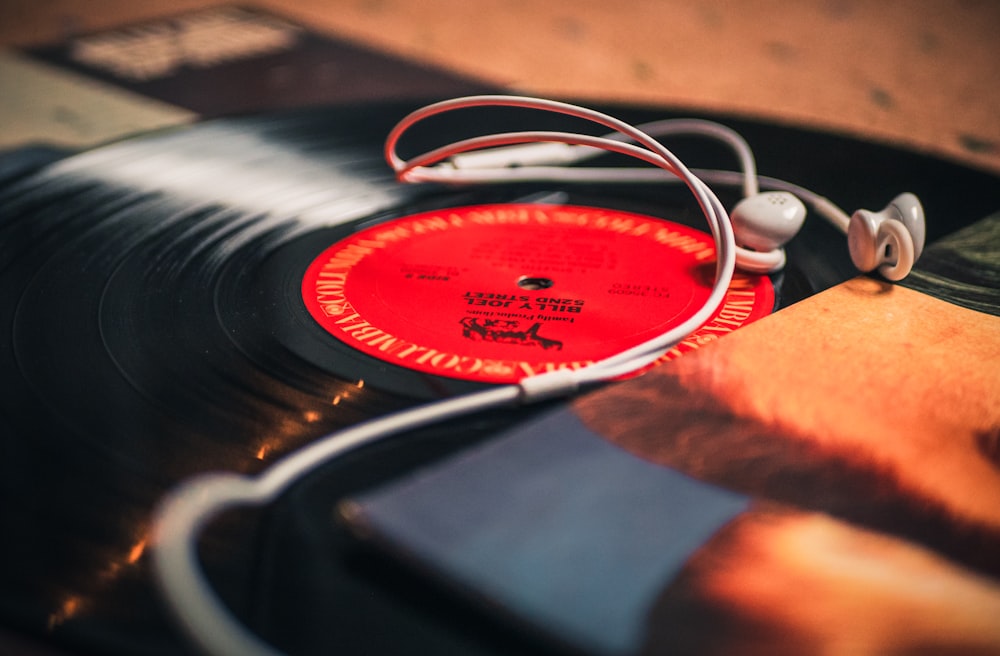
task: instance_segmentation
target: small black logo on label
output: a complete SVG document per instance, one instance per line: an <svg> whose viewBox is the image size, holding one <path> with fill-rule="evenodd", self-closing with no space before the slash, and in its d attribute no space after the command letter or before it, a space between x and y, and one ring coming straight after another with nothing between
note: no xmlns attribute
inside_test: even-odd
<svg viewBox="0 0 1000 656"><path fill-rule="evenodd" d="M534 323L526 330L519 330L519 320L504 320L482 319L475 317L465 317L460 322L463 327L463 336L469 339L530 346L539 346L546 350L550 349L561 350L563 345L561 341L546 338L537 334L541 325L538 321Z"/></svg>

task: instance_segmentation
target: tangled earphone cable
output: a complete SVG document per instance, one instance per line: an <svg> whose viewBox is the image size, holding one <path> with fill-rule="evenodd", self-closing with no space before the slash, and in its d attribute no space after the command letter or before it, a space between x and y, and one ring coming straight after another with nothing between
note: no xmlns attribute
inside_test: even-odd
<svg viewBox="0 0 1000 656"><path fill-rule="evenodd" d="M826 199L788 183L757 176L753 155L744 139L727 127L701 120L677 120L647 124L648 130L662 135L698 134L720 140L732 147L740 164L740 172L710 171L695 174L648 132L600 112L556 101L510 96L479 96L436 103L411 113L391 130L385 144L385 158L402 182L478 183L541 180L561 182L588 180L644 182L678 181L686 184L703 212L716 245L716 275L707 302L681 323L657 337L580 369L559 369L523 379L518 383L424 405L363 423L326 436L282 458L254 477L222 472L193 477L171 492L158 507L153 524L153 561L155 578L174 616L188 637L206 653L240 656L276 656L280 653L239 623L218 598L199 567L196 548L197 535L213 517L236 506L269 504L307 473L348 452L398 433L492 408L531 403L547 398L571 395L584 386L609 380L646 367L709 320L722 304L736 268L737 248L730 216L704 179L742 186L745 197L755 197L760 183L802 196L845 232L850 218ZM462 140L405 160L396 153L399 140L413 125L431 116L485 105L531 109L568 115L595 123L615 132L603 138L564 132L534 131L501 133ZM655 166L659 170L567 169L561 165L576 163L607 151L623 154Z"/></svg>

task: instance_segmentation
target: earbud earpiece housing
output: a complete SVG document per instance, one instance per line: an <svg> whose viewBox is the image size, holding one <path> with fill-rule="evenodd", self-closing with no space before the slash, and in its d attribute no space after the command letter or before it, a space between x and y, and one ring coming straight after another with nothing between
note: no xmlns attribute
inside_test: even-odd
<svg viewBox="0 0 1000 656"><path fill-rule="evenodd" d="M742 269L760 273L769 273L780 269L785 265L784 245L796 235L803 225L806 215L806 209L802 201L787 191L768 191L745 198L736 205L730 214L737 245L737 263Z"/></svg>
<svg viewBox="0 0 1000 656"><path fill-rule="evenodd" d="M910 193L903 193L896 197L882 210L878 212L862 209L852 215L847 231L849 252L853 263L861 272L869 272L876 269L889 280L900 280L907 275L922 252L925 240L926 228L923 208L916 196Z"/></svg>

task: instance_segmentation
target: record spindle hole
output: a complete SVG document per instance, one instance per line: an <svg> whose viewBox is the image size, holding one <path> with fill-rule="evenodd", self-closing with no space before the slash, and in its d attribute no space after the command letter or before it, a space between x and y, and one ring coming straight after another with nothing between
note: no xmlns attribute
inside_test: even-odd
<svg viewBox="0 0 1000 656"><path fill-rule="evenodd" d="M518 279L517 284L520 288L528 290L540 290L547 289L553 286L554 282L552 279L543 277L522 276Z"/></svg>

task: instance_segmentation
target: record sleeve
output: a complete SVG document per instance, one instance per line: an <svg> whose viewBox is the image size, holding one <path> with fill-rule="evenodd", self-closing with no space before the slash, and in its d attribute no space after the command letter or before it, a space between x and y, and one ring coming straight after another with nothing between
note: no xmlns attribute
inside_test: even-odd
<svg viewBox="0 0 1000 656"><path fill-rule="evenodd" d="M51 154L5 167L0 192L0 416L3 543L0 549L0 622L23 635L79 653L175 654L188 652L152 586L147 553L150 511L166 491L195 473L217 470L253 473L294 448L335 430L406 407L491 386L496 382L400 365L334 336L310 311L302 291L309 267L331 248L363 238L366 230L462 208L519 206L580 208L639 216L699 230L699 213L681 189L654 186L522 184L493 189L400 186L380 158L382 140L410 103L315 109L224 119L153 133L49 162ZM241 619L272 643L290 652L343 651L460 653L546 652L550 647L362 548L331 517L331 504L484 440L547 409L529 408L514 412L492 412L409 433L337 461L302 482L271 509L230 515L211 527L201 543L201 556L212 583ZM950 232L1000 206L995 180L985 174L890 148L833 136L726 119L756 148L762 171L821 191L848 207L884 204L887 189L910 189L921 196L930 217L931 239ZM790 267L767 282L779 317L802 300L853 276L843 242L821 221L812 221L789 248ZM484 119L503 129L516 128L523 117L487 112L463 123L433 123L413 135L413 149L470 132ZM696 165L727 167L726 152L679 141L680 154ZM668 111L620 106L606 110L635 122L672 115ZM529 324L511 330L552 340ZM823 153L804 162L792 153Z"/></svg>

